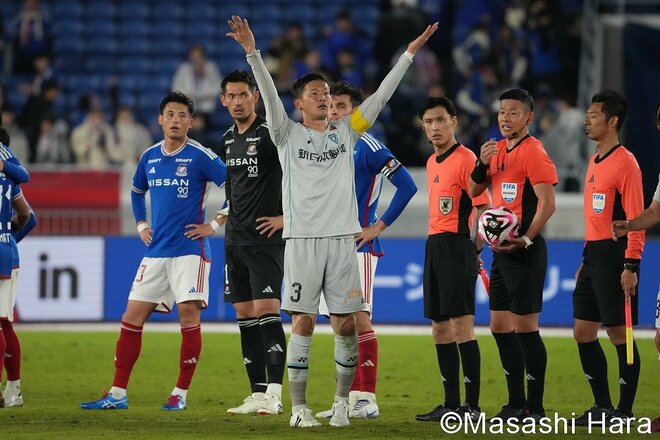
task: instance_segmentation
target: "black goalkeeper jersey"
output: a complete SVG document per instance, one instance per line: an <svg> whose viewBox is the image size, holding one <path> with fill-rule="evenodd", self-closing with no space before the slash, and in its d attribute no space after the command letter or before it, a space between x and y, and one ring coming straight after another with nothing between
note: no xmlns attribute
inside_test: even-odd
<svg viewBox="0 0 660 440"><path fill-rule="evenodd" d="M265 119L258 115L254 122L246 132L239 134L234 124L223 136L221 144L217 152L227 166L226 195L229 205L229 218L225 228L225 244L235 246L266 245L284 245L281 230L269 238L256 231L258 217L282 215L281 188L282 173L276 147L271 141Z"/></svg>

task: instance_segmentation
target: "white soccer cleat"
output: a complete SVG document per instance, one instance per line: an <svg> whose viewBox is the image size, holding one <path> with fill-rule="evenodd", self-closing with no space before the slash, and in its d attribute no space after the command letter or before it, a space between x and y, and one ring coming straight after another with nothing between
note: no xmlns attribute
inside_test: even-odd
<svg viewBox="0 0 660 440"><path fill-rule="evenodd" d="M258 410L258 414L263 415L277 415L282 413L283 406L280 399L276 396L267 394L265 399L261 401L261 406Z"/></svg>
<svg viewBox="0 0 660 440"><path fill-rule="evenodd" d="M23 399L22 394L19 389L17 393L11 391L5 390L4 397L4 407L22 407L24 403Z"/></svg>
<svg viewBox="0 0 660 440"><path fill-rule="evenodd" d="M253 414L257 413L264 405L264 399L257 399L251 395L244 399L243 403L237 407L231 408L227 410L227 413L234 414Z"/></svg>
<svg viewBox="0 0 660 440"><path fill-rule="evenodd" d="M333 406L334 410L334 413L331 418L329 424L334 427L344 427L350 425L349 417L350 407L346 400L337 400Z"/></svg>
<svg viewBox="0 0 660 440"><path fill-rule="evenodd" d="M333 402L332 407L331 409L323 411L316 413L316 417L320 418L331 419L335 412L335 410L337 402Z"/></svg>
<svg viewBox="0 0 660 440"><path fill-rule="evenodd" d="M379 409L375 401L368 399L362 399L357 401L355 405L350 409L349 416L351 418L377 418L379 415Z"/></svg>
<svg viewBox="0 0 660 440"><path fill-rule="evenodd" d="M321 423L313 416L311 410L308 408L301 408L292 415L290 419L290 427L301 427L305 428L312 427L320 427Z"/></svg>

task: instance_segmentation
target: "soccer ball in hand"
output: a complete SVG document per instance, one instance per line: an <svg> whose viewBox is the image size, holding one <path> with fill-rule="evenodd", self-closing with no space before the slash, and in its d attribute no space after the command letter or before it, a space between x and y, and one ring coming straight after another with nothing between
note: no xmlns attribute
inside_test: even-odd
<svg viewBox="0 0 660 440"><path fill-rule="evenodd" d="M478 232L484 242L490 246L502 245L506 241L517 236L519 225L517 216L508 208L500 207L486 210L482 214L479 219L478 226Z"/></svg>

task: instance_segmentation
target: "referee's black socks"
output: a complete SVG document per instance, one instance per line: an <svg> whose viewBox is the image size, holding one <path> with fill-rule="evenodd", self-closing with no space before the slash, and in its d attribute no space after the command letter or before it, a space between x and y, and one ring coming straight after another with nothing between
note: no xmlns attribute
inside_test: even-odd
<svg viewBox="0 0 660 440"><path fill-rule="evenodd" d="M465 400L470 407L474 409L479 408L480 384L480 364L481 360L479 346L477 340L470 340L458 345L463 371L465 387Z"/></svg>
<svg viewBox="0 0 660 440"><path fill-rule="evenodd" d="M442 377L445 394L445 407L452 409L457 409L460 405L459 367L459 353L456 342L444 344L436 344L437 359Z"/></svg>
<svg viewBox="0 0 660 440"><path fill-rule="evenodd" d="M507 382L509 398L508 404L516 408L522 408L525 404L524 374L525 364L523 353L519 339L513 331L509 333L492 333L494 337L498 347L500 358Z"/></svg>
<svg viewBox="0 0 660 440"><path fill-rule="evenodd" d="M286 339L282 324L280 313L273 314L267 314L263 315L258 318L263 342L263 349L265 354L266 366L268 374L268 383L282 384L284 372L286 364Z"/></svg>
<svg viewBox="0 0 660 440"><path fill-rule="evenodd" d="M547 364L547 354L545 346L538 330L533 332L516 333L521 345L524 356L527 381L527 405L532 412L543 415L544 413L543 401L545 377Z"/></svg>
<svg viewBox="0 0 660 440"><path fill-rule="evenodd" d="M237 319L240 332L242 352L246 369L253 393L257 392L266 393L267 385L264 348L263 350L262 333L260 327L258 318L254 317L252 318Z"/></svg>
<svg viewBox="0 0 660 440"><path fill-rule="evenodd" d="M632 365L627 365L626 343L615 346L618 355L619 367L620 398L618 408L625 414L632 415L632 409L637 389L640 372L641 362L636 342L633 341L633 352L634 356Z"/></svg>
<svg viewBox="0 0 660 440"><path fill-rule="evenodd" d="M607 359L598 339L594 341L586 343L578 343L579 355L583 370L591 388L597 406L603 408L612 408L612 403L608 384L607 369Z"/></svg>

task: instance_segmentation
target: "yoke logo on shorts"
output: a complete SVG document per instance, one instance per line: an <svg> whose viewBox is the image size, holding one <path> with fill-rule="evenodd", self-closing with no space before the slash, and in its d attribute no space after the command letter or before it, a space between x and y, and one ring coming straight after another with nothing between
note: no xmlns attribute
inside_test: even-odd
<svg viewBox="0 0 660 440"><path fill-rule="evenodd" d="M360 297L362 296L362 292L358 289L354 289L356 290L350 290L348 293L348 297L349 299L353 298Z"/></svg>
<svg viewBox="0 0 660 440"><path fill-rule="evenodd" d="M501 191L503 199L508 203L511 203L516 198L517 194L517 184L515 183L511 183L503 182L502 184Z"/></svg>
<svg viewBox="0 0 660 440"><path fill-rule="evenodd" d="M440 197L439 200L439 208L440 212L444 215L447 215L452 211L453 207L453 197Z"/></svg>
<svg viewBox="0 0 660 440"><path fill-rule="evenodd" d="M600 214L603 210L605 206L605 203L606 199L605 194L599 193L594 193L592 197L592 206L593 210L596 214Z"/></svg>

